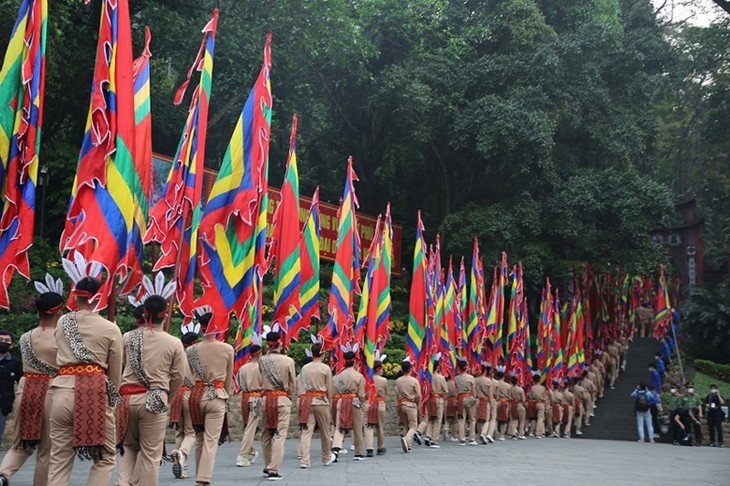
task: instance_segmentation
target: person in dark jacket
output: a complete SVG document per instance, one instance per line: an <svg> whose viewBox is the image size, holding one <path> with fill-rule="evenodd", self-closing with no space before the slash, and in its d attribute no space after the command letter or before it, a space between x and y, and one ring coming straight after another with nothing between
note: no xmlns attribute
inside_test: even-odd
<svg viewBox="0 0 730 486"><path fill-rule="evenodd" d="M15 386L19 381L22 376L22 364L19 358L13 355L10 351L14 343L15 337L12 332L2 328L0 331L0 443L4 433L7 417L12 412L15 395Z"/></svg>

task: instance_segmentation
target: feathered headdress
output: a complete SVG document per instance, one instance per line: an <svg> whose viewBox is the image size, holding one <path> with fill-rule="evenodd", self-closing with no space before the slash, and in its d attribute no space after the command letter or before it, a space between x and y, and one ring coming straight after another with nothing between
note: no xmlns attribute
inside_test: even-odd
<svg viewBox="0 0 730 486"><path fill-rule="evenodd" d="M381 354L379 350L376 349L374 355L374 361L377 362L381 363L381 364L386 360L387 356L386 354Z"/></svg>
<svg viewBox="0 0 730 486"><path fill-rule="evenodd" d="M50 293L55 293L63 297L63 283L61 279L54 279L50 274L46 273L45 278L45 282L35 281L34 284L36 290L39 294Z"/></svg>
<svg viewBox="0 0 730 486"><path fill-rule="evenodd" d="M132 306L137 307L144 304L144 302L150 295L159 295L168 300L174 293L176 288L176 283L173 279L170 283L165 283L165 278L163 272L159 272L155 275L154 282L146 275L143 276L142 283L142 291L137 297L131 296L133 295L128 296L128 300Z"/></svg>
<svg viewBox="0 0 730 486"><path fill-rule="evenodd" d="M62 265L65 271L72 281L75 284L84 278L89 277L97 278L103 270L103 266L97 262L90 262L78 251L73 251L73 259L62 258Z"/></svg>
<svg viewBox="0 0 730 486"><path fill-rule="evenodd" d="M343 353L344 359L349 360L354 359L359 349L359 343L354 343L348 342L344 344L340 344L340 348Z"/></svg>

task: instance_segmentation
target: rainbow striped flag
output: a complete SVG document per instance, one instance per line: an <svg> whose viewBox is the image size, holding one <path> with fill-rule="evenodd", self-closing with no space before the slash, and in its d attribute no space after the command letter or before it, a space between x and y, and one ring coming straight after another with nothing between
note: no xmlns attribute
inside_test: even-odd
<svg viewBox="0 0 730 486"><path fill-rule="evenodd" d="M466 333L469 353L466 355L472 368L477 370L480 365L482 344L480 338L486 312L484 290L484 279L483 268L479 253L478 240L475 236L473 243L472 263L471 267L468 310L468 318L466 328Z"/></svg>
<svg viewBox="0 0 730 486"><path fill-rule="evenodd" d="M465 357L465 349L467 341L466 328L468 305L468 301L465 265L465 260L463 255L460 262L460 267L458 284L456 290L457 307L456 336L456 344L458 356Z"/></svg>
<svg viewBox="0 0 730 486"><path fill-rule="evenodd" d="M540 310L540 317L538 322L537 335L537 344L536 363L537 369L541 374L541 379L543 383L549 374L550 334L553 324L553 316L554 308L551 285L548 277L545 286L542 291Z"/></svg>
<svg viewBox="0 0 730 486"><path fill-rule="evenodd" d="M261 294L256 294L252 302L247 303L243 315L239 321L239 324L234 341L234 375L236 375L238 369L246 363L251 357L249 350L251 344L257 317L261 314L262 298ZM259 290L255 288L255 293Z"/></svg>
<svg viewBox="0 0 730 486"><path fill-rule="evenodd" d="M319 333L324 340L326 349L332 348L345 332L350 332L354 322L352 307L355 293L360 293L359 283L360 277L360 239L357 229L356 209L359 205L354 188L354 181L359 180L353 168L352 156L348 160L346 181L341 204L338 213L339 222L337 246L333 271L328 309L330 316L328 323Z"/></svg>
<svg viewBox="0 0 730 486"><path fill-rule="evenodd" d="M271 241L269 249L269 259L273 260L274 270L274 315L272 319L272 325L277 322L284 331L284 344L287 348L291 339L297 339L297 335L292 334L288 329L295 327L297 321L301 319L300 312L300 295L301 271L299 217L299 182L296 151L297 115L293 114L288 158L284 181L281 190L281 200L273 216Z"/></svg>
<svg viewBox="0 0 730 486"><path fill-rule="evenodd" d="M376 307L376 343L383 343L389 339L390 333L391 293L390 292L393 255L393 233L390 203L387 203L382 232L381 256L380 263L376 270L373 296L375 297Z"/></svg>
<svg viewBox="0 0 730 486"><path fill-rule="evenodd" d="M550 354L548 361L547 386L551 388L553 380L560 380L565 376L564 347L564 342L562 338L561 321L561 308L558 289L555 292L553 314L553 325L550 331Z"/></svg>
<svg viewBox="0 0 730 486"><path fill-rule="evenodd" d="M167 267L175 266L176 298L186 323L193 318L194 300L194 280L198 255L198 234L202 208L202 187L209 103L213 73L215 42L219 10L215 9L210 20L202 30L203 38L197 55L187 74L187 78L175 96L175 103L180 104L194 71L200 71L200 80L192 96L187 118L167 180L163 196L151 210L145 243L155 242L161 245L161 255L154 267L155 271Z"/></svg>
<svg viewBox="0 0 730 486"><path fill-rule="evenodd" d="M203 292L200 302L213 308L212 329L222 331L228 328L228 313L233 312L238 316L243 316L247 304L251 305L262 292L263 278L267 268L265 251L266 235L266 212L268 205L268 171L270 130L273 101L270 81L271 59L271 34L267 34L264 48L263 63L257 79L244 105L224 156L220 170L211 191L200 226L203 243L200 270ZM255 332L261 332L261 313L253 321Z"/></svg>
<svg viewBox="0 0 730 486"><path fill-rule="evenodd" d="M319 284L320 267L319 254L320 249L319 200L319 186L312 197L309 215L305 224L300 242L301 269L300 306L300 312L301 318L296 321L288 331L292 337L298 336L300 328L309 328L312 317L320 320L319 297L320 282Z"/></svg>
<svg viewBox="0 0 730 486"><path fill-rule="evenodd" d="M137 177L132 179L140 183L133 186L133 192L134 216L132 230L128 236L126 266L129 270L129 274L120 293L124 295L134 290L142 281L144 261L144 246L143 237L146 232L149 213L149 200L152 183L152 129L150 91L150 66L149 61L151 54L149 47L151 40L151 35L149 27L145 27L145 43L142 54L133 62L133 78L135 109L135 143L134 164Z"/></svg>
<svg viewBox="0 0 730 486"><path fill-rule="evenodd" d="M409 305L409 317L405 347L405 354L413 363L417 363L423 348L427 322L427 274L426 245L423 234L424 228L419 210L417 218L416 239L414 250L413 266Z"/></svg>
<svg viewBox="0 0 730 486"><path fill-rule="evenodd" d="M442 352L443 373L448 373L453 377L456 370L456 365L457 321L459 317L458 306L456 296L456 282L454 278L452 258L450 256L447 276L444 291L443 305L444 309L443 313L444 317L441 333L440 352Z"/></svg>
<svg viewBox="0 0 730 486"><path fill-rule="evenodd" d="M524 365L524 345L525 347L523 328L524 296L524 286L522 276L522 267L520 262L512 270L512 283L510 305L508 319L507 342L508 355L507 366L508 364L507 372L512 373L521 373Z"/></svg>
<svg viewBox="0 0 730 486"><path fill-rule="evenodd" d="M669 307L670 303L667 283L666 280L664 265L660 264L660 273L654 308L655 308L655 318L653 336L658 339L666 334L672 321L671 313Z"/></svg>
<svg viewBox="0 0 730 486"><path fill-rule="evenodd" d="M9 308L7 289L16 270L26 278L30 278L30 269L27 252L32 244L35 212L35 203L45 88L45 53L47 22L47 0L23 0L13 27L0 74L0 185L0 197L2 201L0 217L0 307Z"/></svg>
<svg viewBox="0 0 730 486"><path fill-rule="evenodd" d="M121 271L121 279L126 278L128 272L126 255L135 217L135 195L142 184L135 166L135 107L133 77L133 62L130 17L127 0L104 0L102 7L90 106L65 226L60 243L61 253L79 251L88 261L100 264L107 271L107 279L97 295L97 309L104 308L112 292L116 273Z"/></svg>

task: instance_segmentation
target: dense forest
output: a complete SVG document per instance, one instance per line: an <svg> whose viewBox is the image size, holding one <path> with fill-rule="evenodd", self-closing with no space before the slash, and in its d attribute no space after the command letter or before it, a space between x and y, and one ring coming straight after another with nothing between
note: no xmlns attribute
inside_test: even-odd
<svg viewBox="0 0 730 486"><path fill-rule="evenodd" d="M469 255L473 236L478 236L488 269L505 249L512 261L523 260L526 279L538 286L545 275L560 273L585 260L602 270L618 267L634 272L652 272L665 255L650 240L648 232L674 221L673 198L696 194L705 225L706 268L709 274L726 268L728 235L730 231L730 15L717 8L716 20L704 27L671 20L649 0L395 0L260 1L246 0L138 0L131 3L136 53L142 49L144 25L152 29L152 104L154 151L171 155L175 150L188 107L172 105L173 95L199 48L199 32L215 6L220 9L206 159L208 167L217 168L242 104L260 66L264 35L273 32L272 84L274 103L270 180L277 185L283 177L291 112L300 114L298 150L302 195L321 185L322 199L336 204L342 189L347 157L352 154L360 180L356 187L363 212L377 214L391 201L394 221L404 225L404 267L410 264L416 213L421 208L429 241L440 231L444 255ZM43 206L43 233L52 249L62 228L87 112L100 8L98 1L56 0L49 2L46 101L41 160L49 175ZM0 42L7 43L19 1L0 0Z"/></svg>

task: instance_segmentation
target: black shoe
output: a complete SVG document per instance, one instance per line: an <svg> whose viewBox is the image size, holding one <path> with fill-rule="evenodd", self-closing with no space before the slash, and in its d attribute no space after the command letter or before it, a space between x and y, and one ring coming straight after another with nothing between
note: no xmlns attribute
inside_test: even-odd
<svg viewBox="0 0 730 486"><path fill-rule="evenodd" d="M366 453L366 457L372 458L373 456L374 458L374 453L373 449L367 449Z"/></svg>
<svg viewBox="0 0 730 486"><path fill-rule="evenodd" d="M339 452L340 449L339 448L337 449L333 449L332 452L335 456L334 464L338 462Z"/></svg>
<svg viewBox="0 0 730 486"><path fill-rule="evenodd" d="M268 477L269 473L269 470L266 468L264 468L263 471L263 475L266 477Z"/></svg>
<svg viewBox="0 0 730 486"><path fill-rule="evenodd" d="M281 480L282 478L283 477L276 472L270 472L267 477L267 480L272 481Z"/></svg>
<svg viewBox="0 0 730 486"><path fill-rule="evenodd" d="M422 445L421 434L417 432L414 435L413 440L416 444L421 445Z"/></svg>
<svg viewBox="0 0 730 486"><path fill-rule="evenodd" d="M9 486L9 481L4 475L0 475L0 486Z"/></svg>
<svg viewBox="0 0 730 486"><path fill-rule="evenodd" d="M431 445L431 438L427 436L423 439L425 445L428 447L432 446Z"/></svg>
<svg viewBox="0 0 730 486"><path fill-rule="evenodd" d="M386 448L381 448L377 449L377 455L384 455L386 452Z"/></svg>

